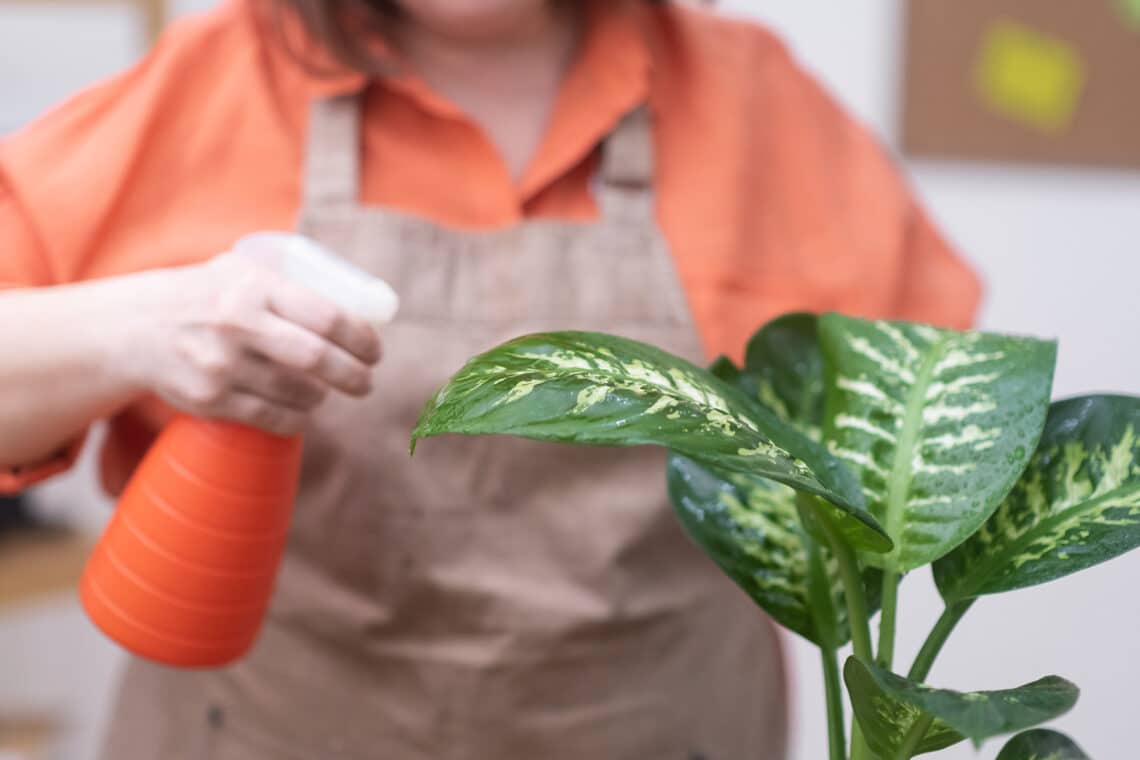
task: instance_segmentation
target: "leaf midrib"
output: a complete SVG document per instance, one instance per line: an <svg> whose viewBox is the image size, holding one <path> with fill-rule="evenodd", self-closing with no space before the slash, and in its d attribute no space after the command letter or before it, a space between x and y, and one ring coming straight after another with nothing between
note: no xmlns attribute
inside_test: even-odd
<svg viewBox="0 0 1140 760"><path fill-rule="evenodd" d="M920 367L905 403L903 422L895 449L894 457L887 483L886 518L884 527L896 545L890 559L893 569L898 571L905 548L900 529L906 511L907 501L913 474L913 451L922 428L922 419L926 393L932 381L936 364L950 341L949 337L943 337L931 346Z"/></svg>
<svg viewBox="0 0 1140 760"><path fill-rule="evenodd" d="M965 579L979 579L976 583L966 585L968 590L963 594L961 584L955 584L954 590L958 593L944 600L950 605L979 595L978 589L990 578L994 570L1019 554L1029 545L1044 535L1049 533L1054 527L1076 515L1093 511L1105 501L1125 494L1140 491L1140 480L1127 486L1120 487L1093 499L1081 502L1067 510L1046 518L1024 533L1009 546L1008 550L991 554L978 566L978 570L965 575Z"/></svg>

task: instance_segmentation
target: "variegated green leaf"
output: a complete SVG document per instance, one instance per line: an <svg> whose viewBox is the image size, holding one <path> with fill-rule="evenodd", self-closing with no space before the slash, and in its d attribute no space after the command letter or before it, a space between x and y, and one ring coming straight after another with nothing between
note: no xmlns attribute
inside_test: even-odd
<svg viewBox="0 0 1140 760"><path fill-rule="evenodd" d="M718 473L675 453L669 457L668 472L669 493L678 517L687 532L732 580L779 623L815 643L833 648L844 644L849 637L843 588L833 559L824 557L826 577L812 579L810 558L814 542L797 515L795 491L778 483L737 473ZM813 583L820 584L822 595L831 597L830 614L822 620L813 607ZM871 572L867 584L869 603L874 609L880 586L879 574Z"/></svg>
<svg viewBox="0 0 1140 760"><path fill-rule="evenodd" d="M849 639L843 588L834 560L820 550L798 514L795 491L776 482L737 473L719 472L675 454L670 457L668 472L669 491L677 514L689 534L746 593L781 624L817 644L832 649ZM739 369L723 356L709 368L715 375L739 388L786 423L818 441L821 432L823 407L823 373L813 316L796 314L776 319L761 328L749 343L745 368ZM872 573L867 588L872 608L878 603L880 573ZM813 575L813 555L819 560Z"/></svg>
<svg viewBox="0 0 1140 760"><path fill-rule="evenodd" d="M820 319L820 337L827 372L826 433L832 452L858 471L870 509L896 544L891 554L864 559L893 572L905 572L944 556L981 526L1015 483L1042 431L1050 393L1056 350L1053 342L972 332L962 333L908 323L858 320L831 313Z"/></svg>
<svg viewBox="0 0 1140 760"><path fill-rule="evenodd" d="M747 346L745 366L730 376L734 384L756 401L815 441L821 441L823 432L825 391L823 358L818 339L818 316L805 313L789 313L768 323L751 338ZM868 537L863 522L847 512L832 511L830 515L835 526L851 545L869 552L868 539L879 539L878 535ZM889 551L891 547L887 541L879 541L879 546L872 550L877 553Z"/></svg>
<svg viewBox="0 0 1140 760"><path fill-rule="evenodd" d="M748 394L782 418L791 422L815 441L821 440L825 397L823 360L818 341L818 318L812 314L792 313L775 319L756 333L747 346L745 364L737 384Z"/></svg>
<svg viewBox="0 0 1140 760"><path fill-rule="evenodd" d="M718 468L768 478L822 497L861 520L870 538L859 545L873 547L883 543L878 527L862 508L862 495L853 475L822 447L702 368L648 345L620 337L592 333L564 332L528 336L509 342L469 361L428 404L412 436L414 440L442 434L508 434L537 439L611 446L660 445Z"/></svg>
<svg viewBox="0 0 1140 760"><path fill-rule="evenodd" d="M931 688L896 675L878 666L852 657L847 661L844 674L856 718L871 749L882 758L895 758L904 744L914 750L909 754L922 754L942 749L967 738L977 743L992 737L1023 730L1053 719L1069 711L1079 696L1078 687L1060 677L1050 676L1014 689L965 693ZM926 722L930 724L924 732L921 724Z"/></svg>
<svg viewBox="0 0 1140 760"><path fill-rule="evenodd" d="M714 376L731 385L736 385L740 376L740 370L728 357L720 356L710 365L709 370Z"/></svg>
<svg viewBox="0 0 1140 760"><path fill-rule="evenodd" d="M1046 729L1035 729L1016 736L1007 743L995 760L1091 760L1088 756L1073 740L1061 733Z"/></svg>
<svg viewBox="0 0 1140 760"><path fill-rule="evenodd" d="M668 485L671 500L686 531L733 581L776 620L786 627L817 643L821 637L809 607L808 587L809 575L807 537L800 525L795 506L795 491L781 484L737 473L725 473L721 476L687 458L672 454L668 464Z"/></svg>
<svg viewBox="0 0 1140 760"><path fill-rule="evenodd" d="M924 718L930 717L923 709L889 694L872 678L867 668L861 667L862 662L850 657L844 670L844 676L856 721L862 731L866 743L879 759L890 760L896 757L904 743ZM963 741L965 737L945 722L934 718L919 738L912 738L912 756L940 750Z"/></svg>
<svg viewBox="0 0 1140 760"><path fill-rule="evenodd" d="M1119 396L1090 396L1058 402L1051 407L1043 436L1024 474L993 516L966 543L934 565L935 577L943 597L954 601L1021 588L1054 580L1113 558L1140 545L1140 398Z"/></svg>

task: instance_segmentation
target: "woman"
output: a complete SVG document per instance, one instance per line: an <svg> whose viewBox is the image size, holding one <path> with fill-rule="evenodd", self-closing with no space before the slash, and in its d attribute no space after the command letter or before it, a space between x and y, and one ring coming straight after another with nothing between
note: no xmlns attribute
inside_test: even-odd
<svg viewBox="0 0 1140 760"><path fill-rule="evenodd" d="M764 618L682 537L664 499L660 452L590 450L498 439L430 440L410 462L405 451L414 418L432 391L470 355L521 332L573 328L618 332L699 359L740 349L755 326L787 309L837 310L966 326L980 294L974 277L940 240L877 145L760 28L649 0L570 2L515 0L230 0L216 11L176 25L142 64L57 109L0 147L0 280L15 290L0 297L0 455L5 487L15 490L68 466L88 423L112 418L101 465L105 487L118 491L171 408L305 434L307 449L291 544L266 627L250 657L225 671L187 673L135 662L127 676L106 752L108 760L311 758L545 758L779 758L785 747L784 685L777 640ZM207 260L248 232L294 227L390 282L401 296L402 315L384 331L384 360L373 329L316 295L252 264Z"/></svg>

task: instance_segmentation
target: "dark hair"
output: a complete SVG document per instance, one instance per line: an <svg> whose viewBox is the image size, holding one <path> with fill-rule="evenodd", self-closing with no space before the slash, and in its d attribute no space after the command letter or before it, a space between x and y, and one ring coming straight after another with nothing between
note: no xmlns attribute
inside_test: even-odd
<svg viewBox="0 0 1140 760"><path fill-rule="evenodd" d="M396 0L274 0L274 9L279 31L282 13L295 15L311 38L322 46L337 62L350 68L367 73L382 73L383 67L369 50L368 40L383 34L385 29L400 16L401 10ZM301 62L311 68L310 62L304 61L290 45L290 41L283 38L286 45ZM652 4L663 4L669 0L639 0ZM573 3L582 0L568 0Z"/></svg>

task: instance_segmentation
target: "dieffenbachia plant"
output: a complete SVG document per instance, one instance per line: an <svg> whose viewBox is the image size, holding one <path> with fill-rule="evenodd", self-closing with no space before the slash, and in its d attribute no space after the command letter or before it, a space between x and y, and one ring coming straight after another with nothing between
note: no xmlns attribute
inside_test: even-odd
<svg viewBox="0 0 1140 760"><path fill-rule="evenodd" d="M609 335L566 332L524 336L470 360L427 405L412 440L443 434L506 434L559 442L616 446L657 445L670 450L665 476L675 513L690 536L735 583L779 623L820 647L827 698L831 760L902 760L964 742L1012 734L997 760L1088 760L1081 748L1062 734L1033 727L1061 715L1076 703L1077 688L1055 675L1012 689L962 693L925 684L935 659L958 622L979 598L1061 578L1140 546L1140 398L1100 395L1050 403L1056 344L1030 338L944 330L918 324L792 314L766 325L749 342L742 367L723 357L706 370L651 346ZM930 564L946 608L906 676L892 672L899 583L908 572ZM849 746L844 715L844 681L854 717ZM877 648L870 635L871 616L880 610ZM854 653L840 669L838 653L849 641Z"/></svg>

